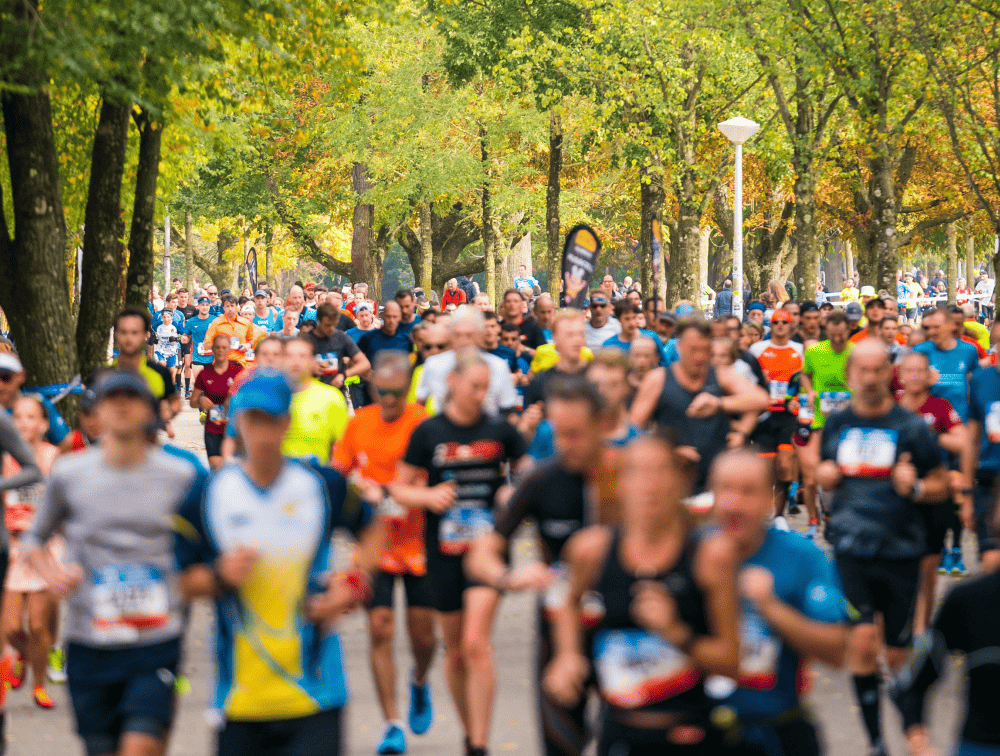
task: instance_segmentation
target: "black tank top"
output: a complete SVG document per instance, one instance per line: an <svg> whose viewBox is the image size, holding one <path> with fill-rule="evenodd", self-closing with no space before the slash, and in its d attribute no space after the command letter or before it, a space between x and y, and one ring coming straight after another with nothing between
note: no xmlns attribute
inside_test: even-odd
<svg viewBox="0 0 1000 756"><path fill-rule="evenodd" d="M620 552L621 536L616 527L605 564L593 595L586 598L603 602L604 616L595 630L592 654L602 695L612 706L626 710L679 712L702 716L707 710L707 700L702 686L701 673L685 655L662 638L639 627L633 619L630 610L635 584L641 580L652 580L663 583L676 602L680 619L698 635L708 634L708 623L703 595L694 578L693 561L700 539L693 533L688 536L677 564L664 572L636 577L622 565Z"/></svg>
<svg viewBox="0 0 1000 756"><path fill-rule="evenodd" d="M676 381L672 366L668 366L662 391L652 416L653 421L663 428L671 429L681 444L695 446L700 456L694 493L700 493L705 489L709 468L714 458L726 448L726 438L730 428L730 417L723 411L704 419L690 417L685 413L696 395L705 392L720 397L724 395L713 366L709 366L703 387L693 392L688 390Z"/></svg>

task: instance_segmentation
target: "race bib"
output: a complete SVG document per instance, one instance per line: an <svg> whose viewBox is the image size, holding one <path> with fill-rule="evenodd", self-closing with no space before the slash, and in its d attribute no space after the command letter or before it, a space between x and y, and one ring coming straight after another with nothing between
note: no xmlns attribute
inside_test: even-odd
<svg viewBox="0 0 1000 756"><path fill-rule="evenodd" d="M788 391L788 381L771 380L769 383L769 387L770 397L772 404L777 403L784 403L787 397Z"/></svg>
<svg viewBox="0 0 1000 756"><path fill-rule="evenodd" d="M451 555L460 555L465 553L476 538L493 529L494 519L494 514L492 510L480 507L464 507L458 506L450 509L442 515L439 527L439 541L441 553Z"/></svg>
<svg viewBox="0 0 1000 756"><path fill-rule="evenodd" d="M821 393L820 402L820 408L823 415L827 416L833 413L846 409L850 402L851 396L848 391L825 391Z"/></svg>
<svg viewBox="0 0 1000 756"><path fill-rule="evenodd" d="M986 433L989 442L995 444L1000 443L1000 402L991 402L984 423Z"/></svg>
<svg viewBox="0 0 1000 756"><path fill-rule="evenodd" d="M329 352L330 353L318 354L315 359L317 367L321 375L337 375L339 368L339 359L337 353Z"/></svg>
<svg viewBox="0 0 1000 756"><path fill-rule="evenodd" d="M199 342L197 349L198 355L203 356L208 356L212 354L212 350L203 343L205 342Z"/></svg>
<svg viewBox="0 0 1000 756"><path fill-rule="evenodd" d="M208 411L208 420L214 423L221 424L226 423L226 413L225 408L221 405L215 405Z"/></svg>
<svg viewBox="0 0 1000 756"><path fill-rule="evenodd" d="M620 708L635 709L661 702L693 688L700 679L699 672L693 666L687 656L659 636L640 629L603 630L596 635L594 643L595 667L602 694L609 703Z"/></svg>
<svg viewBox="0 0 1000 756"><path fill-rule="evenodd" d="M93 626L98 637L105 641L137 639L142 631L164 626L169 622L169 594L166 582L159 569L149 564L126 564L101 568L93 572L92 581Z"/></svg>
<svg viewBox="0 0 1000 756"><path fill-rule="evenodd" d="M230 336L230 349L235 350L240 349L240 341L237 336L233 335L234 336Z"/></svg>
<svg viewBox="0 0 1000 756"><path fill-rule="evenodd" d="M898 438L898 432L892 429L849 427L842 429L837 452L837 465L844 476L870 478L889 478L895 463Z"/></svg>
<svg viewBox="0 0 1000 756"><path fill-rule="evenodd" d="M554 617L557 612L566 606L570 588L570 579L564 563L556 562L550 567L557 575L555 582L544 592L543 599L544 610L549 617Z"/></svg>
<svg viewBox="0 0 1000 756"><path fill-rule="evenodd" d="M778 679L778 667L782 645L780 641L773 636L760 617L754 612L744 607L741 630L741 658L739 668L739 683L740 687L756 690L771 690L776 686Z"/></svg>

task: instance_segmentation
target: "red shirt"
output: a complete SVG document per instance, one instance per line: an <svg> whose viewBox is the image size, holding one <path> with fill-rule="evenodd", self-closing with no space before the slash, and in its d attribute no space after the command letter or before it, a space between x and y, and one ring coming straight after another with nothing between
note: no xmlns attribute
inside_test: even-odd
<svg viewBox="0 0 1000 756"><path fill-rule="evenodd" d="M237 377L244 370L240 365L234 362L230 362L226 370L222 374L218 373L213 365L209 365L200 371L195 381L194 388L202 391L206 397L216 405L224 405L228 399L230 389ZM222 435L225 431L226 421L219 422L208 419L206 423L206 428L209 432Z"/></svg>
<svg viewBox="0 0 1000 756"><path fill-rule="evenodd" d="M930 394L919 409L919 413L931 428L941 435L948 433L954 427L962 424L958 414L947 400ZM898 391L897 400L902 399L903 391Z"/></svg>
<svg viewBox="0 0 1000 756"><path fill-rule="evenodd" d="M461 305L467 303L467 298L465 292L461 289L457 289L453 292L446 289L441 299L441 307L442 309L449 304Z"/></svg>

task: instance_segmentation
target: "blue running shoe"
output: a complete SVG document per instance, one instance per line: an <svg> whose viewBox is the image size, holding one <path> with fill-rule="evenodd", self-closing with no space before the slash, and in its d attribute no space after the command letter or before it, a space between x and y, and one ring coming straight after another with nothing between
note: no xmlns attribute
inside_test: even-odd
<svg viewBox="0 0 1000 756"><path fill-rule="evenodd" d="M406 748L405 733L398 723L394 722L389 722L386 726L386 730L382 740L377 748L377 754L381 755L398 754L406 754Z"/></svg>
<svg viewBox="0 0 1000 756"><path fill-rule="evenodd" d="M963 560L962 551L959 547L958 549L952 549L952 563L950 571L952 575L961 576L967 575L968 573Z"/></svg>
<svg viewBox="0 0 1000 756"><path fill-rule="evenodd" d="M411 681L410 692L409 727L414 734L421 735L427 732L433 722L433 709L430 691L429 683L417 684Z"/></svg>
<svg viewBox="0 0 1000 756"><path fill-rule="evenodd" d="M942 558L938 570L938 574L950 574L954 563L954 559L951 551L947 547L943 551Z"/></svg>
<svg viewBox="0 0 1000 756"><path fill-rule="evenodd" d="M805 534L805 537L810 540L814 540L816 536L818 529L818 524L810 524Z"/></svg>

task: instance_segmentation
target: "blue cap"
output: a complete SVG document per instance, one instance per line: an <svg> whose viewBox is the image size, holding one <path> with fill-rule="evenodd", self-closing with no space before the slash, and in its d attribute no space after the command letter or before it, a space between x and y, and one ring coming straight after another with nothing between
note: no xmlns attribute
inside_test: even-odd
<svg viewBox="0 0 1000 756"><path fill-rule="evenodd" d="M258 410L274 416L289 415L292 396L292 389L284 374L273 370L258 368L249 380L242 385L230 401L230 413L235 414L248 410Z"/></svg>
<svg viewBox="0 0 1000 756"><path fill-rule="evenodd" d="M756 302L751 302L747 308L747 312L755 310L758 310L762 312L766 312L766 308L763 303L755 301Z"/></svg>
<svg viewBox="0 0 1000 756"><path fill-rule="evenodd" d="M206 296L201 296L203 297L198 298L197 302L199 305L203 303L207 304L211 304L211 302L210 298Z"/></svg>
<svg viewBox="0 0 1000 756"><path fill-rule="evenodd" d="M265 299L268 295L266 291L262 289L260 289L255 292L254 297L265 297Z"/></svg>
<svg viewBox="0 0 1000 756"><path fill-rule="evenodd" d="M689 304L682 304L676 307L676 316L683 317L690 314L694 312L694 307Z"/></svg>
<svg viewBox="0 0 1000 756"><path fill-rule="evenodd" d="M863 316L863 312L860 304L854 300L847 303L845 310L845 315L850 320L860 320Z"/></svg>

